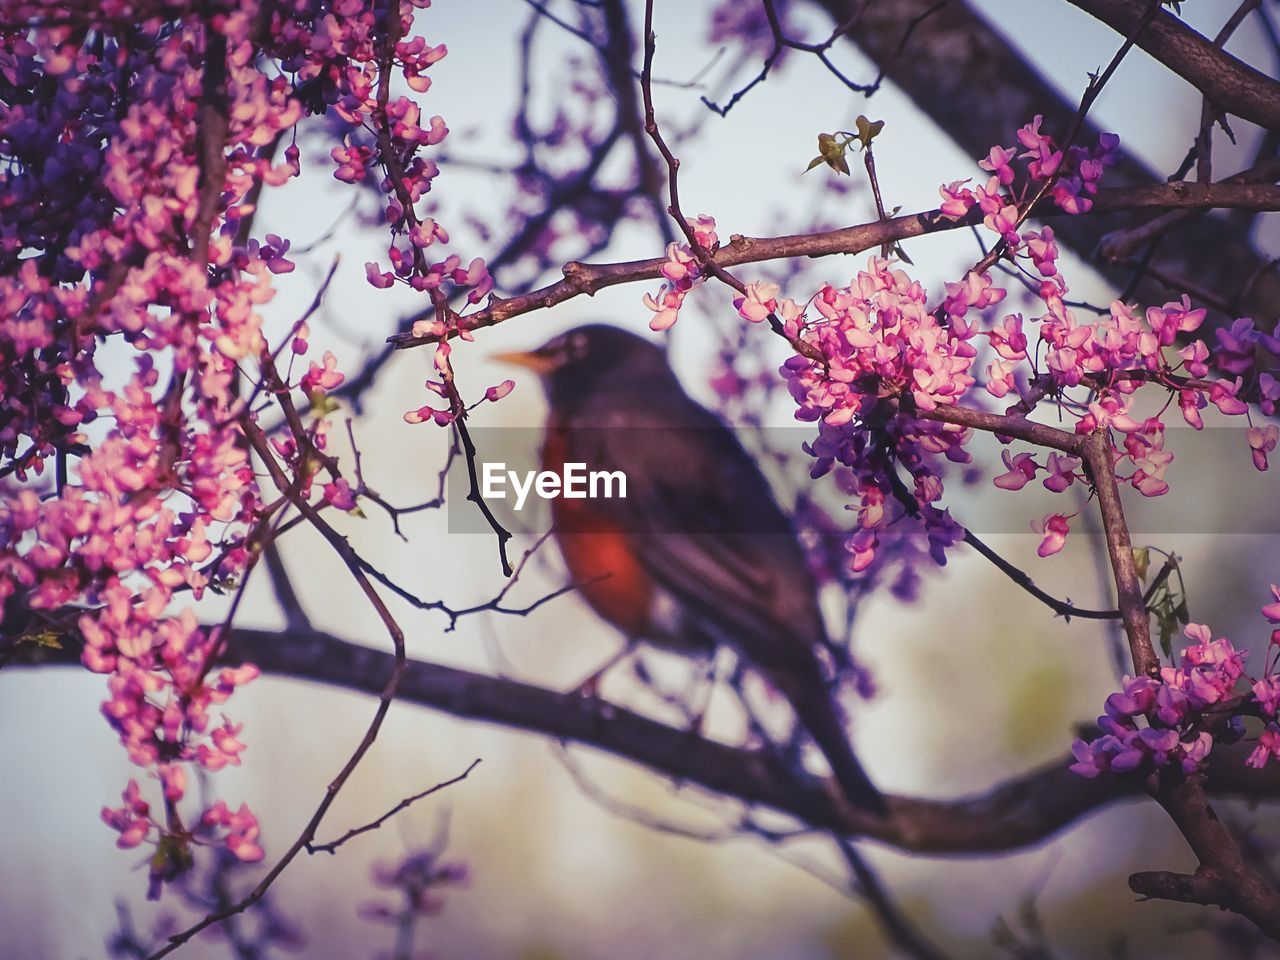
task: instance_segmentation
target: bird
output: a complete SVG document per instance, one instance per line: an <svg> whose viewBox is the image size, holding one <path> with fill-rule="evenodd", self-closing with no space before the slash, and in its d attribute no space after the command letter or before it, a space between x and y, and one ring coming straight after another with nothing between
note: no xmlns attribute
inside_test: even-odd
<svg viewBox="0 0 1280 960"><path fill-rule="evenodd" d="M708 656L728 644L788 700L802 727L824 755L849 805L884 816L888 807L853 752L818 650L830 647L818 599L818 586L790 520L779 506L762 471L731 429L716 415L686 394L660 345L610 324L591 324L571 329L532 351L500 354L493 359L531 370L539 376L549 405L541 456L542 469L560 473L565 463L584 464L587 471L621 471L626 478L626 496L551 499L552 532L571 578L592 610L629 639L686 654Z"/></svg>

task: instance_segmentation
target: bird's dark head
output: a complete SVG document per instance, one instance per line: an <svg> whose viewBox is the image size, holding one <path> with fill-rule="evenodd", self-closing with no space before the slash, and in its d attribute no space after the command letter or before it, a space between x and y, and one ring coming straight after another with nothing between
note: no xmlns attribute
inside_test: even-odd
<svg viewBox="0 0 1280 960"><path fill-rule="evenodd" d="M637 381L652 385L674 377L661 347L641 337L611 325L593 324L574 328L555 337L532 351L501 354L493 359L522 366L535 372L542 378L552 405L570 405L602 388L613 388L626 381Z"/></svg>

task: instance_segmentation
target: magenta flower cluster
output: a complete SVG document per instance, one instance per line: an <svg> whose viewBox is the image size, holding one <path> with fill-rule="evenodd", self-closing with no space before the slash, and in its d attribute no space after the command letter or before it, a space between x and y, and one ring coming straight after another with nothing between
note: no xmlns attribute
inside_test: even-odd
<svg viewBox="0 0 1280 960"><path fill-rule="evenodd" d="M1081 435L1102 432L1112 441L1117 477L1146 497L1165 494L1172 453L1166 449L1163 418L1133 416L1134 397L1145 384L1170 392L1187 424L1201 430L1205 408L1249 419L1249 399L1270 416L1280 400L1280 329L1265 334L1246 318L1217 333L1215 345L1191 338L1206 316L1187 299L1142 309L1116 301L1099 320L1082 320L1066 302L1068 287L1058 268L1059 253L1052 228L1022 230L1027 205L1042 195L1069 214L1087 211L1119 144L1115 135L1104 134L1093 148L1058 149L1037 118L1017 132L1019 147L994 147L980 165L992 174L980 187L961 180L942 187L939 216L956 219L978 215L1013 259L1025 261L1043 310L1036 339L1022 313L994 314L1007 292L988 273L972 271L932 301L922 283L878 257L847 286L824 285L802 305L781 296L775 284L751 283L733 303L745 320L777 319L790 339L806 345L782 367L802 419L818 423L819 433L811 448L817 476L839 463L854 474L846 483L860 498L858 529L849 544L855 571L873 563L880 531L906 517L922 522L939 561L960 534L942 502L945 463L968 464L970 431L935 412L966 400L978 408L975 386L1024 417L1046 402ZM1028 451L1005 455L1006 472L994 480L1001 489L1016 490L1044 471L1044 487L1060 493L1083 476L1078 459L1055 451L1042 458ZM1035 520L1042 557L1058 552L1066 543L1071 515L1064 511ZM685 293L669 276L658 301L646 298L659 328L671 325ZM1250 424L1245 432L1255 466L1265 470L1280 428ZM688 247L673 246L667 260L682 284L701 279Z"/></svg>
<svg viewBox="0 0 1280 960"><path fill-rule="evenodd" d="M699 257L690 244L672 242L667 248L665 261L660 269L665 281L656 295L645 294L643 304L654 313L649 325L653 331L667 330L677 321L679 311L689 291L704 279ZM708 216L700 216L687 221L694 238L704 254L713 252L719 244L715 220Z"/></svg>
<svg viewBox="0 0 1280 960"><path fill-rule="evenodd" d="M401 279L418 289L466 287L474 303L492 286L482 261L424 260L421 251L449 240L443 226L413 213L438 170L419 150L439 143L447 131L440 117L424 120L414 99L388 93L393 73L417 94L428 89L427 70L447 52L411 35L419 0L379 4L293 0L218 5L102 0L96 5L0 0L0 80L11 92L0 120L0 475L0 593L7 632L29 636L78 628L86 667L107 677L104 713L131 759L156 781L160 805L131 779L119 807L102 810L123 848L153 842L152 893L189 859L188 848L214 839L243 861L263 857L255 814L219 801L192 816L180 814L192 768L213 771L241 762L241 727L220 711L235 690L258 675L255 667L218 668L223 628L206 628L180 600L239 589L286 497L268 503L256 481L245 443L262 397L247 376L255 364L264 383L277 375L259 311L273 296L273 277L293 270L286 238L251 235L261 189L282 186L301 172L295 127L309 115L338 116L355 134L331 152L337 181L360 183L378 166L392 234L391 273L369 270L376 286ZM335 356L327 353L293 384L275 382L268 393L294 410L290 392L299 388L308 403L271 442L278 466L297 481L291 496L310 499L319 457L329 472L315 505L350 510L357 494L325 452L329 393L343 381ZM300 321L287 339L293 355L306 353L308 330Z"/></svg>
<svg viewBox="0 0 1280 960"><path fill-rule="evenodd" d="M1258 769L1280 755L1280 723L1276 722L1280 702L1280 675L1273 671L1257 680L1247 677L1244 651L1236 650L1228 638L1213 638L1208 626L1191 623L1184 633L1195 643L1182 651L1178 665L1161 667L1159 678L1144 676L1126 678L1123 689L1109 696L1098 722L1102 735L1090 741L1078 740L1073 745L1073 771L1090 779L1107 772L1146 770L1176 764L1186 775L1200 769L1217 740L1240 739L1246 715L1263 720L1263 729L1245 763ZM1280 624L1280 587L1271 587L1275 601L1262 609L1263 616L1273 624ZM1280 628L1272 633L1272 650L1280 643Z"/></svg>

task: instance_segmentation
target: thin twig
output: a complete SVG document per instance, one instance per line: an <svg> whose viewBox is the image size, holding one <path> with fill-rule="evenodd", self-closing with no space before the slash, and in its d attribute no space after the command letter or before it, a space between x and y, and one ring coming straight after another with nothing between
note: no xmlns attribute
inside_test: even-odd
<svg viewBox="0 0 1280 960"><path fill-rule="evenodd" d="M853 875L855 888L878 922L887 939L906 956L920 960L947 960L947 955L927 939L898 905L852 841L843 837L837 837L837 844Z"/></svg>
<svg viewBox="0 0 1280 960"><path fill-rule="evenodd" d="M336 855L337 848L356 836L378 829L387 821L400 812L418 801L465 780L482 761L478 757L460 774L404 799L378 818L362 826L351 829L335 840L318 844L307 844L306 849L308 854L324 852Z"/></svg>

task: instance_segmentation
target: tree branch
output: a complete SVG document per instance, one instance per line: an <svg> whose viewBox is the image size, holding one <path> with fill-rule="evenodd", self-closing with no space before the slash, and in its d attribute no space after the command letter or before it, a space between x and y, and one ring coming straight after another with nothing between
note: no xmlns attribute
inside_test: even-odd
<svg viewBox="0 0 1280 960"><path fill-rule="evenodd" d="M1115 776L1089 780L1068 771L1069 758L1036 769L971 796L942 800L899 796L887 798L891 816L882 819L839 802L837 787L823 779L800 774L770 750L729 746L647 718L613 703L421 661L408 661L395 697L460 717L504 725L610 752L679 782L696 785L721 796L768 807L795 816L816 829L870 838L905 852L929 855L995 854L1041 843L1093 811L1144 794L1143 781ZM229 636L222 663L253 662L266 672L374 695L382 691L395 663L391 654L319 632L236 629ZM1207 788L1217 795L1280 800L1280 766L1258 771L1242 764L1250 744L1216 748L1209 759ZM69 635L61 648L21 644L9 668L78 664L79 639Z"/></svg>
<svg viewBox="0 0 1280 960"><path fill-rule="evenodd" d="M1218 110L1246 119L1266 129L1280 130L1280 83L1230 54L1194 30L1168 11L1161 11L1150 26L1138 39L1138 46L1201 91ZM1146 0L1068 0L1071 4L1087 12L1123 35L1131 34L1145 14Z"/></svg>
<svg viewBox="0 0 1280 960"><path fill-rule="evenodd" d="M1251 920L1265 935L1280 941L1280 896L1247 861L1236 838L1211 808L1202 783L1196 776L1185 776L1177 767L1161 770L1150 776L1149 791L1181 832L1199 862L1197 877L1217 879L1217 903ZM1101 432L1087 435L1081 451L1092 477L1104 529L1120 609L1136 675L1159 677L1160 661L1151 642L1150 623L1115 474L1111 439Z"/></svg>
<svg viewBox="0 0 1280 960"><path fill-rule="evenodd" d="M712 263L721 268L793 257L816 257L837 254L855 254L890 243L937 232L968 227L981 222L980 210L958 220L947 219L937 209L818 233L762 238L734 235L729 242L708 255ZM598 291L615 285L659 278L665 257L606 264L566 263L563 268L564 279L532 291L505 299L493 298L487 307L458 318L461 328L470 331L494 325L519 315L549 308L582 295L592 296ZM1202 184L1178 182L1140 188L1100 189L1088 218L1104 213L1141 209L1208 209L1226 207L1259 210L1280 210L1280 189L1270 184ZM399 350L436 342L436 337L401 333L387 339ZM1062 215L1053 201L1044 200L1031 211L1037 217ZM446 336L454 338L460 333L452 328Z"/></svg>

